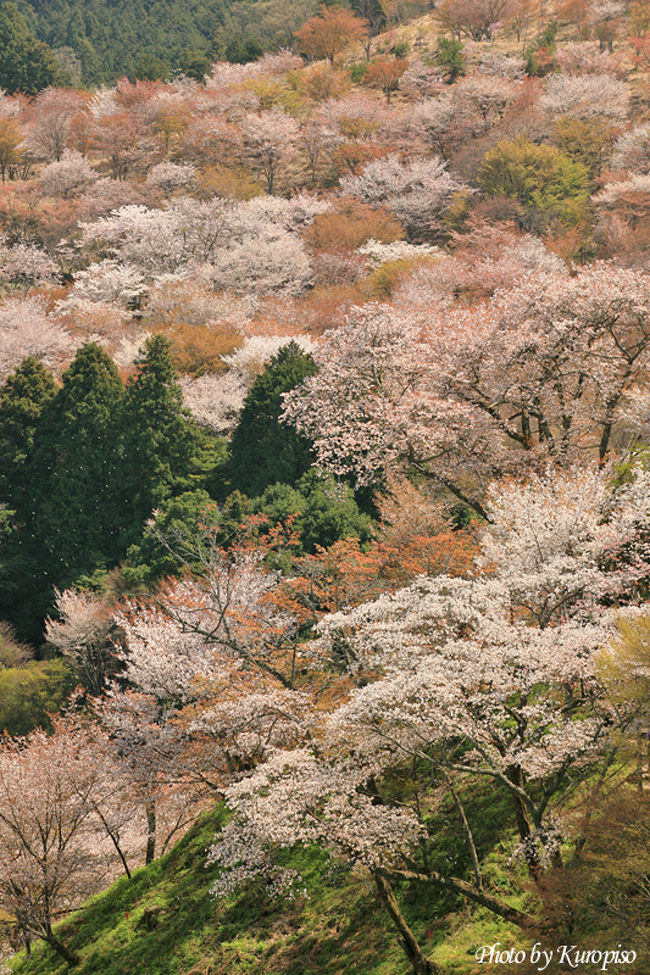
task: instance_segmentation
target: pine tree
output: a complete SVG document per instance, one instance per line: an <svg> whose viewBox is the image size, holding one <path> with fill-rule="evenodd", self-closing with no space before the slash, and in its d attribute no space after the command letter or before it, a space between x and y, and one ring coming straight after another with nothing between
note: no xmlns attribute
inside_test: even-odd
<svg viewBox="0 0 650 975"><path fill-rule="evenodd" d="M116 367L99 345L90 342L81 348L63 378L62 386L45 412L35 439L29 482L32 493L31 531L34 538L39 540L48 556L48 576L54 585L68 584L80 574L91 571L97 566L114 564L125 550L121 531L124 517L119 486L121 482L119 428L120 407L124 391Z"/></svg>
<svg viewBox="0 0 650 975"><path fill-rule="evenodd" d="M232 442L231 476L233 488L239 489L250 497L262 494L266 487L278 482L293 484L309 469L313 461L309 440L298 434L292 426L279 422L283 406L283 394L296 386L318 370L313 359L293 341L280 349L276 356L270 360L262 374L256 379L245 400L238 424L233 433Z"/></svg>
<svg viewBox="0 0 650 975"><path fill-rule="evenodd" d="M165 336L155 335L148 340L136 376L127 384L121 419L124 462L122 470L122 482L126 509L130 512L127 524L131 540L138 538L143 525L157 506L167 498L191 486L187 478L193 447L193 426L183 408L181 390L171 356L171 344Z"/></svg>
<svg viewBox="0 0 650 975"><path fill-rule="evenodd" d="M25 478L31 463L34 441L44 414L56 393L56 385L52 377L37 359L29 356L6 381L0 392L0 618L10 619L19 627L22 638L38 640L39 627L30 628L31 618L34 614L34 600L38 601L37 593L46 585L43 576L43 553L27 524L31 521L32 500Z"/></svg>
<svg viewBox="0 0 650 975"><path fill-rule="evenodd" d="M56 394L56 385L52 376L35 357L27 357L13 374L9 376L0 391L0 502L20 514L25 502L25 465L32 452L35 433L44 409Z"/></svg>

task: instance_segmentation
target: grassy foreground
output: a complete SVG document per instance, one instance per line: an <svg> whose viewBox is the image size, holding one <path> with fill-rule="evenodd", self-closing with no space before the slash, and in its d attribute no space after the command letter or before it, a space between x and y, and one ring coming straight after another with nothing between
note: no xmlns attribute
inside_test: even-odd
<svg viewBox="0 0 650 975"><path fill-rule="evenodd" d="M58 935L82 957L74 975L232 975L241 973L301 975L406 975L410 970L389 919L376 900L373 886L366 879L340 868L318 850L292 852L286 863L302 871L306 895L278 902L267 900L262 890L254 888L223 901L209 894L217 868L206 865L206 852L226 813L221 805L203 817L168 854L101 893L58 927ZM451 975L485 972L485 965L478 966L474 956L477 946L499 940L504 945L522 945L522 935L482 910L469 909L462 901L428 888L409 885L397 891L403 911L422 945L430 944L433 957ZM49 948L40 943L33 947L31 960L23 952L11 961L9 970L17 975L66 975L73 970ZM495 841L494 817L503 816L503 807L492 795L483 830L484 865L496 880L499 876L513 903L506 873L501 874L498 851L485 849ZM462 838L456 838L456 825L446 818L439 823L440 846L461 870L464 857Z"/></svg>

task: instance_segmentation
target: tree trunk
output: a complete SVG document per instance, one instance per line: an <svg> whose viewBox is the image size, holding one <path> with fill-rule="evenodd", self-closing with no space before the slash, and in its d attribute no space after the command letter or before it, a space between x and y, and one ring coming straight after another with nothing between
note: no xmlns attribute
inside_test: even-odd
<svg viewBox="0 0 650 975"><path fill-rule="evenodd" d="M387 879L381 873L374 873L373 875L380 899L397 929L402 946L413 968L415 975L441 975L441 970L424 955L414 935L402 914L391 886Z"/></svg>
<svg viewBox="0 0 650 975"><path fill-rule="evenodd" d="M44 940L71 966L75 966L79 964L81 960L78 954L66 946L54 933L50 927Z"/></svg>
<svg viewBox="0 0 650 975"><path fill-rule="evenodd" d="M148 865L154 860L155 853L156 831L156 816L155 801L149 800L146 805L147 831L147 842L145 860L145 864Z"/></svg>
<svg viewBox="0 0 650 975"><path fill-rule="evenodd" d="M521 840L524 842L530 837L532 830L528 810L523 800L518 795L514 794L513 799L515 806L515 814L518 831ZM506 771L507 778L518 788L523 789L523 776L519 767L512 767Z"/></svg>
<svg viewBox="0 0 650 975"><path fill-rule="evenodd" d="M475 878L477 889L482 890L482 879L478 857L471 828L467 819L463 805L449 777L447 777L447 782L457 810L461 819L466 840L469 850L472 862L472 866Z"/></svg>
<svg viewBox="0 0 650 975"><path fill-rule="evenodd" d="M408 880L416 880L426 884L433 884L454 891L475 902L485 907L506 920L526 930L535 930L539 928L539 924L535 918L509 906L499 899L482 889L478 889L471 884L459 878L446 876L430 869L426 872L406 869L395 869L387 872L388 876Z"/></svg>
<svg viewBox="0 0 650 975"><path fill-rule="evenodd" d="M127 877L131 879L131 873L124 853L120 845L118 837L110 827L106 819L98 807L96 811L99 818L116 850L124 868Z"/></svg>

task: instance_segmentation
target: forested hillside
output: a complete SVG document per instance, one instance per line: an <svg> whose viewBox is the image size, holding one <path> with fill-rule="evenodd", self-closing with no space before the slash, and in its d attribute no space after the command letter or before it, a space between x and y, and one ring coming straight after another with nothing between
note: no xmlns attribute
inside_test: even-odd
<svg viewBox="0 0 650 975"><path fill-rule="evenodd" d="M650 970L650 732L650 12L640 0L445 0L426 13L383 0L379 7L291 9L298 21L274 20L280 7L248 7L270 49L275 25L291 45L244 62L247 52L201 47L190 71L125 70L112 43L95 36L98 75L76 87L64 79L75 60L11 3L0 11L0 236L0 732L0 941L6 972L159 975L255 972L385 975L473 975L485 971L644 975ZM153 7L145 16L128 9L157 59L184 57L186 38Z"/></svg>
<svg viewBox="0 0 650 975"><path fill-rule="evenodd" d="M316 0L129 0L116 4L100 0L20 0L17 4L35 35L60 53L64 67L73 72L81 71L80 77L71 79L89 85L113 82L121 76L144 78L168 77L177 72L194 73L207 71L210 61L224 57L235 61L250 60L265 51L288 46L293 42L293 33L318 7Z"/></svg>

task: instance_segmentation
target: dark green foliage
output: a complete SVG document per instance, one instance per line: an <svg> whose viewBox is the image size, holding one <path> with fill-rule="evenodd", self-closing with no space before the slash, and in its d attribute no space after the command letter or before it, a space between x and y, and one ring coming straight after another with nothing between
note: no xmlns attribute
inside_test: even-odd
<svg viewBox="0 0 650 975"><path fill-rule="evenodd" d="M139 540L129 547L122 571L122 578L129 587L133 588L143 585L149 585L158 579L179 572L182 563L174 552L182 545L184 540L197 535L201 524L219 522L219 512L209 495L203 489L184 493L161 505L154 522L146 525Z"/></svg>
<svg viewBox="0 0 650 975"><path fill-rule="evenodd" d="M0 555L0 615L12 621L23 638L38 642L44 616L51 609L52 586L64 587L74 583L92 585L123 558L130 542L137 541L154 508L167 499L194 486L198 487L225 460L223 446L200 436L184 412L167 340L158 335L148 341L138 372L125 389L112 361L97 344L89 344L80 349L57 392L52 379L35 360L27 360L5 385L0 403L0 456L5 474L0 481L3 533Z"/></svg>
<svg viewBox="0 0 650 975"><path fill-rule="evenodd" d="M169 65L152 53L144 53L136 62L131 80L168 80L170 73Z"/></svg>
<svg viewBox="0 0 650 975"><path fill-rule="evenodd" d="M89 86L113 82L121 76L155 78L182 72L201 81L209 69L211 61L227 56L226 49L232 44L231 53L239 61L243 56L253 60L262 51L291 46L292 34L318 7L316 0L249 0L146 0L131 0L127 3L103 0L19 0L20 10L33 34L52 48L69 47L81 62L83 84Z"/></svg>
<svg viewBox="0 0 650 975"><path fill-rule="evenodd" d="M311 356L304 353L293 340L278 352L254 383L246 398L238 424L234 431L231 446L231 479L233 488L239 489L250 497L261 495L267 486L277 483L295 484L299 477L311 467L312 459L309 441L296 433L295 429L279 420L283 405L283 395L316 371L316 366Z"/></svg>
<svg viewBox="0 0 650 975"><path fill-rule="evenodd" d="M189 475L189 479L193 487L204 488L213 498L223 498L228 492L227 482L230 457L228 442L225 438L215 436L212 432L205 427L198 425L192 425L193 431L191 469Z"/></svg>
<svg viewBox="0 0 650 975"><path fill-rule="evenodd" d="M164 576L178 573L185 564L192 570L200 571L204 566L201 562L202 537L208 530L211 542L227 548L241 533L241 527L256 510L255 503L238 491L233 492L219 506L205 490L199 489L185 493L162 504L156 513L155 519L147 523L139 539L129 547L121 573L122 580L130 587L149 586Z"/></svg>
<svg viewBox="0 0 650 975"><path fill-rule="evenodd" d="M459 531L464 529L471 523L474 512L468 505L462 502L458 502L451 507L450 514L453 529Z"/></svg>
<svg viewBox="0 0 650 975"><path fill-rule="evenodd" d="M353 83L357 84L361 83L367 72L369 67L369 62L355 62L349 66L348 70Z"/></svg>
<svg viewBox="0 0 650 975"><path fill-rule="evenodd" d="M256 60L262 55L263 51L262 47L257 41L249 39L233 38L227 43L224 53L224 59L232 63L239 63L244 64Z"/></svg>
<svg viewBox="0 0 650 975"><path fill-rule="evenodd" d="M11 94L18 91L28 94L35 94L40 90L50 85L65 84L68 80L50 47L31 32L24 17L15 4L10 2L0 5L0 88Z"/></svg>
<svg viewBox="0 0 650 975"><path fill-rule="evenodd" d="M44 411L41 424L36 434L28 481L33 505L33 515L29 528L49 555L50 571L58 581L69 583L80 573L98 564L114 562L121 553L120 531L123 521L121 502L122 467L119 439L119 422L123 393L123 384L112 361L97 344L89 343L81 348L63 378L62 387Z"/></svg>
<svg viewBox="0 0 650 975"><path fill-rule="evenodd" d="M29 356L6 381L0 392L0 502L8 505L20 512L25 506L25 466L33 447L34 435L44 408L56 394L56 385L51 375L37 359Z"/></svg>
<svg viewBox="0 0 650 975"><path fill-rule="evenodd" d="M438 42L436 54L436 59L441 68L446 72L446 81L451 84L460 76L465 74L464 68L463 45L460 41L443 37Z"/></svg>
<svg viewBox="0 0 650 975"><path fill-rule="evenodd" d="M390 48L391 52L395 57L400 59L405 57L408 52L409 52L410 48L408 41L404 40L396 43Z"/></svg>
<svg viewBox="0 0 650 975"><path fill-rule="evenodd" d="M182 407L182 393L171 358L171 343L163 335L156 335L147 340L137 374L127 385L122 412L122 460L120 477L123 490L124 517L123 522L126 529L137 533L154 508L171 495L189 487L188 476L193 445L193 427Z"/></svg>
<svg viewBox="0 0 650 975"><path fill-rule="evenodd" d="M12 529L4 543L1 557L3 578L0 587L0 615L9 619L17 628L21 637L38 643L43 617L49 608L52 585L68 585L82 572L92 571L98 564L112 564L121 554L120 456L117 429L123 387L114 365L97 344L84 345L65 374L61 388L53 395L53 381L45 376L39 365L29 360L7 381L3 407L11 416L8 437L2 424L5 449L13 451L16 459L15 474L6 484L6 506L15 511Z"/></svg>
<svg viewBox="0 0 650 975"><path fill-rule="evenodd" d="M312 470L304 474L293 488L290 484L278 483L268 487L260 497L254 501L255 510L268 516L273 523L285 521L292 515L297 515L292 526L300 533L301 547L304 552L313 552L317 544L326 547L343 538L358 537L362 543L369 541L372 534L372 519L359 511L352 489L347 484L338 483L332 475L321 476Z"/></svg>
<svg viewBox="0 0 650 975"><path fill-rule="evenodd" d="M210 72L210 58L204 53L193 51L185 51L181 56L179 60L179 69L182 74L199 82L203 83L205 76Z"/></svg>
<svg viewBox="0 0 650 975"><path fill-rule="evenodd" d="M291 520L292 528L300 533L299 552L313 552L316 545L327 546L342 538L357 537L366 543L372 535L372 519L359 510L352 490L348 485L339 483L331 475L321 476L311 470L300 478L295 487L285 483L277 483L266 488L261 497L251 500L239 491L232 492L221 505L217 505L204 489L187 492L162 504L154 521L146 525L138 541L129 547L121 573L122 581L130 588L151 585L164 576L178 573L185 563L192 570L201 571L199 551L201 534L209 527L211 540L227 548L240 534L241 527L252 514L263 514L273 526Z"/></svg>

